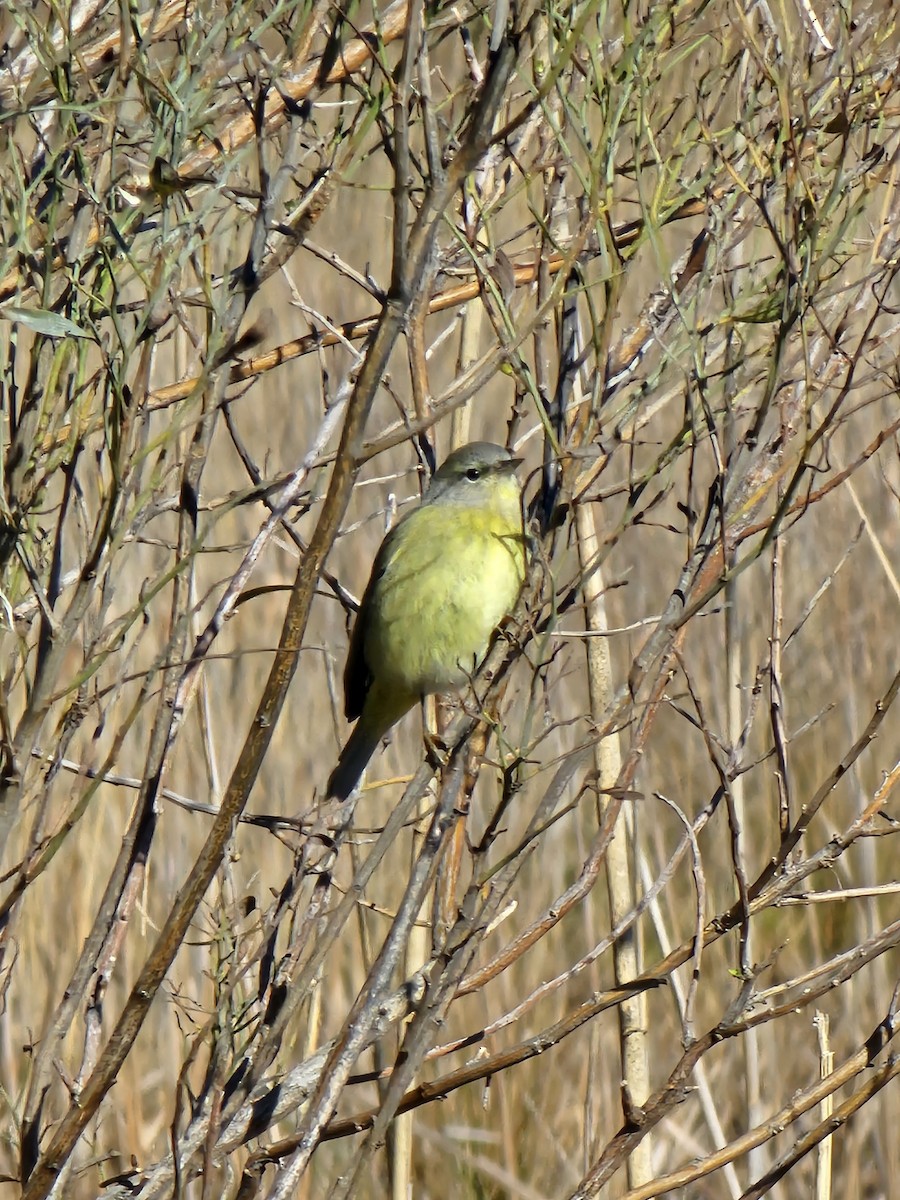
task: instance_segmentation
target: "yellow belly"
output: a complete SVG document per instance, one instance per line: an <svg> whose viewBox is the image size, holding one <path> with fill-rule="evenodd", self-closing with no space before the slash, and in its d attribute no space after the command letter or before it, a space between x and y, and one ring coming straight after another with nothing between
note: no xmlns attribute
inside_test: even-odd
<svg viewBox="0 0 900 1200"><path fill-rule="evenodd" d="M383 685L419 695L463 685L482 659L494 630L515 604L524 575L524 544L520 527L512 526L509 520L474 509L451 506L426 506L412 513L399 530L373 597L366 631L364 654L371 673Z"/></svg>

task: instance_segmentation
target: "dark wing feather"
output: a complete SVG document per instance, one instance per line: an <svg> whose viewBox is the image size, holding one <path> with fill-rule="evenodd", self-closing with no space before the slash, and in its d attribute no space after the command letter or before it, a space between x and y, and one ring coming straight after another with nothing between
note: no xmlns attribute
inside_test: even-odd
<svg viewBox="0 0 900 1200"><path fill-rule="evenodd" d="M344 707L345 717L351 721L356 720L361 714L364 702L372 681L371 674L364 657L365 623L366 610L364 597L352 630L344 672Z"/></svg>
<svg viewBox="0 0 900 1200"><path fill-rule="evenodd" d="M358 611L351 634L344 674L345 717L352 722L361 715L365 700L372 683L372 675L365 657L365 645L371 597L377 583L383 574L390 556L393 535L400 523L388 533L383 541L376 557L369 580Z"/></svg>

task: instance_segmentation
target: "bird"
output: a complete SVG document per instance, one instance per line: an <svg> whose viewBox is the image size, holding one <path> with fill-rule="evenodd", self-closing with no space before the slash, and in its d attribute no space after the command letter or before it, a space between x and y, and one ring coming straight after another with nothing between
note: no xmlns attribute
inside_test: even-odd
<svg viewBox="0 0 900 1200"><path fill-rule="evenodd" d="M402 518L386 536L377 554L351 634L344 675L345 716L356 723L327 782L327 798L344 801L354 792L370 759L385 735L424 695L449 691L465 685L484 657L495 629L515 605L525 574L526 556L521 487L515 471L522 462L501 446L479 440L457 448L435 472L419 506Z"/></svg>

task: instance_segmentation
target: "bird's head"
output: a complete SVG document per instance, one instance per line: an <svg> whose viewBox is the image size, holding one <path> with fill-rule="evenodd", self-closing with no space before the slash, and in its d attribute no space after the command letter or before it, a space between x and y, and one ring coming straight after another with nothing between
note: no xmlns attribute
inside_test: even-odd
<svg viewBox="0 0 900 1200"><path fill-rule="evenodd" d="M513 456L504 447L488 442L474 442L463 446L452 453L432 477L424 499L426 503L445 503L478 506L490 506L496 503L505 503L514 497L517 503L521 490L515 473L522 460Z"/></svg>

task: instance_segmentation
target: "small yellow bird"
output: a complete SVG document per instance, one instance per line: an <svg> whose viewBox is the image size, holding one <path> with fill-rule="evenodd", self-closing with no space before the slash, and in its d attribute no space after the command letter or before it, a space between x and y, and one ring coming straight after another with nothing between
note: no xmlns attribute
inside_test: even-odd
<svg viewBox="0 0 900 1200"><path fill-rule="evenodd" d="M468 681L486 652L493 631L514 606L524 578L525 556L521 493L516 471L521 461L496 444L476 441L453 452L434 475L419 507L404 517L386 536L377 555L353 630L344 674L345 714L349 721L359 718L329 779L327 796L343 800L351 794L383 736L422 696L460 687Z"/></svg>

